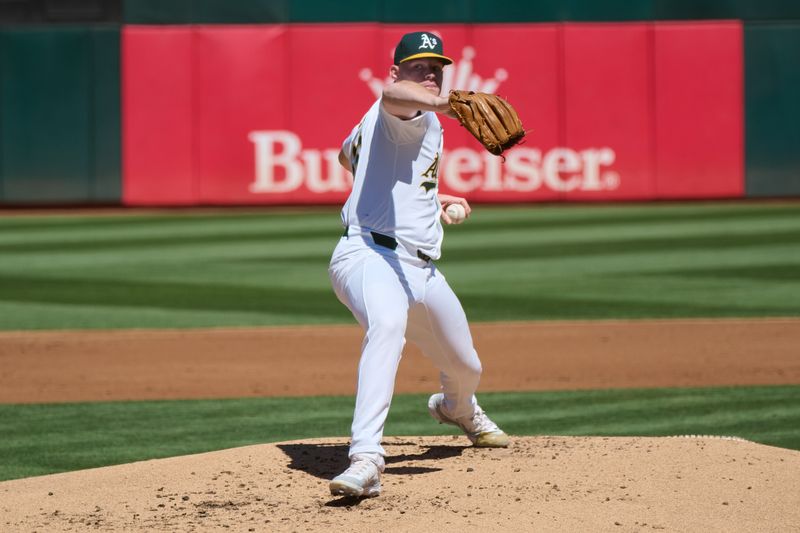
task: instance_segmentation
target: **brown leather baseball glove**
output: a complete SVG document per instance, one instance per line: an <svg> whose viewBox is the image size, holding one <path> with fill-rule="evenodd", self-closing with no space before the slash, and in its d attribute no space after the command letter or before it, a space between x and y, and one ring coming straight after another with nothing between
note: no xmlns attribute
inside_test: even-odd
<svg viewBox="0 0 800 533"><path fill-rule="evenodd" d="M492 154L499 155L519 142L526 133L517 113L511 105L501 97L491 94L470 91L452 90L449 96L449 104L461 124Z"/></svg>

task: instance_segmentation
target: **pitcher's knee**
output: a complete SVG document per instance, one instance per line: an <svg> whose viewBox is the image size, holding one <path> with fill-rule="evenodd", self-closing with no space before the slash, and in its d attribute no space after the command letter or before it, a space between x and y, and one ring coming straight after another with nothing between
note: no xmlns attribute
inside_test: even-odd
<svg viewBox="0 0 800 533"><path fill-rule="evenodd" d="M405 335L406 326L407 322L405 317L401 316L387 315L383 315L378 317L370 317L368 332L370 336L378 335L383 337L396 338L402 339Z"/></svg>

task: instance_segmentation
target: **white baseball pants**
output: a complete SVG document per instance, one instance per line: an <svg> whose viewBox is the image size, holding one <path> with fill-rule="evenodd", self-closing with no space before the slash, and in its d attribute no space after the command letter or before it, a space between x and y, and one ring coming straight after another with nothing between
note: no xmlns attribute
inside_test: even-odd
<svg viewBox="0 0 800 533"><path fill-rule="evenodd" d="M349 456L360 453L386 454L381 444L385 422L393 395L395 379L406 338L416 344L441 371L440 377L447 412L457 418L473 414L476 401L474 396L481 374L481 364L474 347L467 320L461 304L443 276L433 264L411 255L401 245L394 250L375 245L368 234L343 237L333 252L329 273L337 298L348 307L365 331L358 371L357 390Z"/></svg>

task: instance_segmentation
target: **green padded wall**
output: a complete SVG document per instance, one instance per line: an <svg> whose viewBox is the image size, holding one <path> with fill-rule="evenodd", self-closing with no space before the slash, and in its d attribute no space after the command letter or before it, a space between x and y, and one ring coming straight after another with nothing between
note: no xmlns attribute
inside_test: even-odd
<svg viewBox="0 0 800 533"><path fill-rule="evenodd" d="M654 0L654 18L661 19L739 19L747 21L757 21L795 19L800 19L800 3L796 0Z"/></svg>
<svg viewBox="0 0 800 533"><path fill-rule="evenodd" d="M471 6L472 2L468 0L453 0L442 2L433 2L429 0L408 0L404 2L392 1L383 1L383 22L411 23L419 22L426 23L465 22L470 21Z"/></svg>
<svg viewBox="0 0 800 533"><path fill-rule="evenodd" d="M99 202L118 202L121 198L121 150L120 75L121 71L120 60L120 33L117 27L93 28L90 33L93 43L93 70L92 75L94 95L93 104L93 141L94 171L89 191L91 200Z"/></svg>
<svg viewBox="0 0 800 533"><path fill-rule="evenodd" d="M747 177L746 192L748 196L775 196L800 195L800 67L798 61L800 57L800 23L794 24L753 24L745 26L745 91L746 173Z"/></svg>
<svg viewBox="0 0 800 533"><path fill-rule="evenodd" d="M356 21L360 22L371 21L380 21L384 19L382 2L371 0L354 0L338 2L333 2L329 0L308 0L303 2L287 1L288 7L288 20L294 22L327 22Z"/></svg>
<svg viewBox="0 0 800 533"><path fill-rule="evenodd" d="M83 203L95 201L118 201L120 196L119 115L119 31L115 26L105 29L37 27L0 29L0 201L7 204L66 203Z"/></svg>
<svg viewBox="0 0 800 533"><path fill-rule="evenodd" d="M123 19L128 24L246 23L331 22L357 22L372 21L389 23L506 22L603 21L715 19L775 20L800 18L800 2L793 0L540 0L501 3L494 0L447 0L436 2L425 0L358 0L338 2L315 0L124 0Z"/></svg>
<svg viewBox="0 0 800 533"><path fill-rule="evenodd" d="M130 24L173 24L206 23L229 24L281 23L288 20L288 0L125 0L123 7L123 20ZM330 2L338 7L339 2Z"/></svg>
<svg viewBox="0 0 800 533"><path fill-rule="evenodd" d="M3 200L15 202L33 202L53 200L77 201L83 198L87 189L91 163L86 143L90 135L91 47L84 31L73 29L20 29L0 32L3 75L0 91L0 122L2 149Z"/></svg>
<svg viewBox="0 0 800 533"><path fill-rule="evenodd" d="M648 20L652 18L653 8L651 0L632 1L628 0L608 0L604 1L580 0L546 0L526 2L501 3L494 1L478 0L473 3L473 12L471 18L472 22L546 22L569 21L621 21Z"/></svg>

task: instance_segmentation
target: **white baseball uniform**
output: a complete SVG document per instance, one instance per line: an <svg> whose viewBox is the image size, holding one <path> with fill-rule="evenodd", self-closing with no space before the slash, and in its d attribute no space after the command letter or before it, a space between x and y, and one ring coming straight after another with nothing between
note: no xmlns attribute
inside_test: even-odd
<svg viewBox="0 0 800 533"><path fill-rule="evenodd" d="M396 373L406 338L418 345L440 370L446 410L455 418L472 415L476 402L474 395L482 370L463 308L442 274L430 260L440 258L443 230L440 220L441 208L437 195L437 178L443 143L442 127L435 113L425 112L410 120L403 120L388 113L378 99L343 143L343 151L350 161L354 176L353 189L340 214L345 231L332 256L329 273L336 295L351 311L365 331L360 360L350 455L365 453L386 454L380 444L393 392Z"/></svg>

